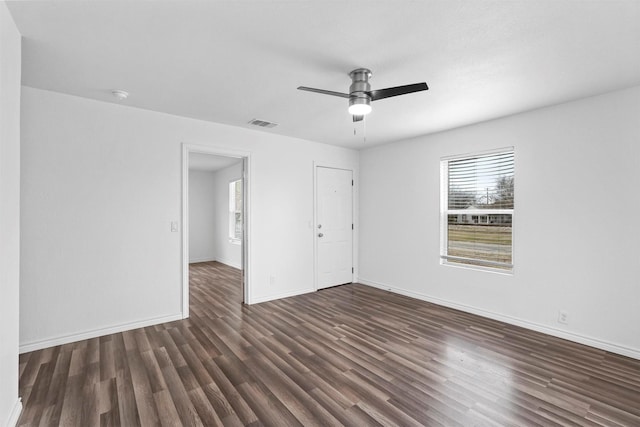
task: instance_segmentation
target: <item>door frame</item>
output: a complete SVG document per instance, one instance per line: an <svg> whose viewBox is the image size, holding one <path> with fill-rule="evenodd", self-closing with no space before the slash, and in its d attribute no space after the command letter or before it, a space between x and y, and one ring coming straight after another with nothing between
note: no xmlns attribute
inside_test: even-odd
<svg viewBox="0 0 640 427"><path fill-rule="evenodd" d="M243 303L251 304L251 269L249 268L251 259L251 237L251 152L247 151L230 149L222 147L186 143L182 143L182 195L181 199L182 207L181 223L182 239L181 264L182 274L182 292L181 296L182 318L185 319L189 317L189 204L188 196L189 188L189 153L196 153L238 158L243 161L243 221L242 254L243 298Z"/></svg>
<svg viewBox="0 0 640 427"><path fill-rule="evenodd" d="M325 168L351 171L352 179L355 182L355 174L353 169L348 167L342 167L313 161L313 222L312 227L314 244L313 245L314 262L313 267L314 275L313 280L314 290L318 292L318 246L317 225L318 191L317 187L318 183L318 176L317 172L318 168ZM355 229L352 232L352 243L351 248L352 264L353 268L351 276L353 283L355 280L356 263L354 257L355 253L356 235ZM355 199L355 183L351 186L351 207L352 223L355 227L355 216L356 212Z"/></svg>

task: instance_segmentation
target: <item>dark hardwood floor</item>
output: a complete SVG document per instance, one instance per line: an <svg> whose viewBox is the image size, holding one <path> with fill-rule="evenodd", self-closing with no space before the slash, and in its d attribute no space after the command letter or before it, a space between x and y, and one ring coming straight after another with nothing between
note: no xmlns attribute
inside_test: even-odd
<svg viewBox="0 0 640 427"><path fill-rule="evenodd" d="M25 406L18 425L111 426L160 425L253 425L311 425L546 426L640 426L640 361L631 359L487 319L356 284L327 289L319 292L251 306L242 306L238 271L217 263L199 263L191 267L191 318L27 353L20 356L20 392Z"/></svg>

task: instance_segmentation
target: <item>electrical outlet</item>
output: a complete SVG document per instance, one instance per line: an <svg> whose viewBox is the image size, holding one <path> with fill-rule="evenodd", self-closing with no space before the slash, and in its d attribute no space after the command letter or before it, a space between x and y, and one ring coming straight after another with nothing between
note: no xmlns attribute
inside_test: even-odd
<svg viewBox="0 0 640 427"><path fill-rule="evenodd" d="M276 277L273 275L272 274L269 278L269 281L270 285L274 285L276 281Z"/></svg>
<svg viewBox="0 0 640 427"><path fill-rule="evenodd" d="M567 312L563 310L560 310L558 313L558 323L564 324L568 324L569 316Z"/></svg>

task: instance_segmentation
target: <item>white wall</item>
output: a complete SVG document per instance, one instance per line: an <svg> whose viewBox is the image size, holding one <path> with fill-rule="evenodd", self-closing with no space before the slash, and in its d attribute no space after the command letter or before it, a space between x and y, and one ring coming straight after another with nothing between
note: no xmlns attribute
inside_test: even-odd
<svg viewBox="0 0 640 427"><path fill-rule="evenodd" d="M21 37L4 2L0 2L0 426L12 426L16 424L21 408L18 396L18 346L20 246L20 92L21 66Z"/></svg>
<svg viewBox="0 0 640 427"><path fill-rule="evenodd" d="M230 242L228 237L229 233L229 183L242 178L242 163L238 163L229 167L216 171L215 176L215 205L216 209L215 222L215 232L216 236L215 243L215 251L217 261L230 266L240 269L242 260L241 254L242 248L240 244Z"/></svg>
<svg viewBox="0 0 640 427"><path fill-rule="evenodd" d="M22 245L20 301L20 342L22 351L164 320L181 317L181 233L170 233L170 222L181 220L181 143L191 143L251 152L251 204L250 289L249 302L258 302L313 290L313 161L358 170L358 152L297 139L85 99L23 86L22 111ZM275 284L269 285L270 275L276 276Z"/></svg>
<svg viewBox="0 0 640 427"><path fill-rule="evenodd" d="M371 149L361 152L361 218L359 278L363 282L514 323L640 358L640 224L637 213L640 209L640 119L640 87L629 89L446 132ZM441 157L507 146L515 146L516 175L515 182L514 251L515 270L512 276L439 265L439 162ZM569 313L569 325L561 325L556 321L560 309Z"/></svg>
<svg viewBox="0 0 640 427"><path fill-rule="evenodd" d="M212 261L216 260L216 239L220 237L216 235L215 227L216 221L216 199L215 172L207 171L189 170L189 177L189 263Z"/></svg>
<svg viewBox="0 0 640 427"><path fill-rule="evenodd" d="M217 261L230 266L240 269L242 261L242 248L240 244L230 242L228 237L229 231L229 183L242 178L242 164L239 160L236 164L214 172L194 170L189 170L189 262Z"/></svg>

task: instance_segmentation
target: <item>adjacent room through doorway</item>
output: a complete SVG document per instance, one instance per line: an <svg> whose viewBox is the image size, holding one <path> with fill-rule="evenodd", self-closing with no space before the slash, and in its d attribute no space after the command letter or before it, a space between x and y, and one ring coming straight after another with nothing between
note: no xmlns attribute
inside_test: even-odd
<svg viewBox="0 0 640 427"><path fill-rule="evenodd" d="M203 271L225 271L225 283L237 282L238 295L244 295L243 282L244 259L243 250L245 238L244 215L245 197L244 158L197 152L188 152L188 174L186 181L186 194L187 214L184 219L184 231L187 241L185 254L189 277L189 287L193 281L193 275ZM215 273L207 277L207 283L211 286L216 286Z"/></svg>

